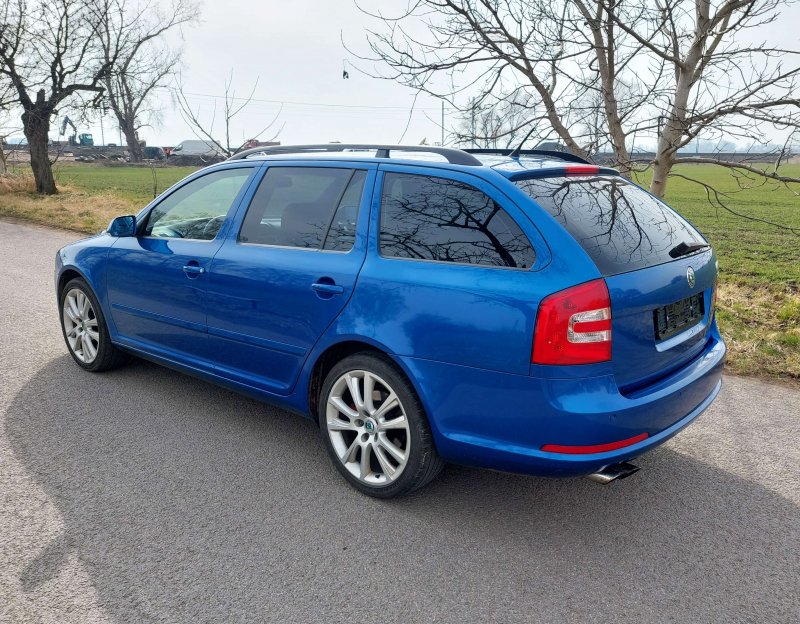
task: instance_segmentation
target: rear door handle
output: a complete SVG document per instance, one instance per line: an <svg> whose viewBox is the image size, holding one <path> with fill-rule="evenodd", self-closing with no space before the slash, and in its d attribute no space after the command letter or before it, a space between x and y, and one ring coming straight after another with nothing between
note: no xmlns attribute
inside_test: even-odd
<svg viewBox="0 0 800 624"><path fill-rule="evenodd" d="M318 292L326 293L331 294L344 294L344 287L332 284L315 283L311 285L312 289Z"/></svg>
<svg viewBox="0 0 800 624"><path fill-rule="evenodd" d="M183 271L187 273L196 274L204 274L206 270L202 267L190 265L183 266Z"/></svg>

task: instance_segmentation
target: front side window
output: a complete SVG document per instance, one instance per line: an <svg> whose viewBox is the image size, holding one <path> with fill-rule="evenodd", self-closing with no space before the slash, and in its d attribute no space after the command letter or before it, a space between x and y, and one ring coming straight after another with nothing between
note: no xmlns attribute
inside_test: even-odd
<svg viewBox="0 0 800 624"><path fill-rule="evenodd" d="M516 222L488 195L467 184L442 178L405 174L387 173L384 178L381 202L380 251L382 256L514 268L532 268L536 255L530 242Z"/></svg>
<svg viewBox="0 0 800 624"><path fill-rule="evenodd" d="M144 236L201 240L211 240L215 238L236 197L239 193L252 171L251 167L220 170L210 173L188 183L168 196L150 212L144 232Z"/></svg>
<svg viewBox="0 0 800 624"><path fill-rule="evenodd" d="M347 251L353 246L358 209L366 175L366 171L336 168L288 167L272 167L267 170L248 209L238 238L239 242L245 243L316 249Z"/></svg>

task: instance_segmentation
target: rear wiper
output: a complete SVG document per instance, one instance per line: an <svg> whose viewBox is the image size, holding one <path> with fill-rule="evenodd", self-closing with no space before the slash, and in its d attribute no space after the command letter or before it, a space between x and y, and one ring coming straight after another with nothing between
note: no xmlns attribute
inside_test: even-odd
<svg viewBox="0 0 800 624"><path fill-rule="evenodd" d="M701 249L709 247L709 243L696 243L688 244L682 241L668 252L670 257L677 258Z"/></svg>

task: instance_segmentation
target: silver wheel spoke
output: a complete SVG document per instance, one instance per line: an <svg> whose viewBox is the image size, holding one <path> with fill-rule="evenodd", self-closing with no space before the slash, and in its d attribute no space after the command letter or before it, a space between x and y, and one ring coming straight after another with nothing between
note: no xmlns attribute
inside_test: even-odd
<svg viewBox="0 0 800 624"><path fill-rule="evenodd" d="M97 326L97 320L98 319L94 318L86 321L86 326L89 327L96 328Z"/></svg>
<svg viewBox="0 0 800 624"><path fill-rule="evenodd" d="M405 453L391 442L385 432L381 432L378 436L377 440L379 445L389 453L394 459L400 463L405 463L406 457Z"/></svg>
<svg viewBox="0 0 800 624"><path fill-rule="evenodd" d="M91 330L87 329L85 333L91 338L94 342L99 343L99 333L96 331Z"/></svg>
<svg viewBox="0 0 800 624"><path fill-rule="evenodd" d="M405 415L401 414L401 415L391 420L378 420L378 431L385 431L395 429L407 429L408 425Z"/></svg>
<svg viewBox="0 0 800 624"><path fill-rule="evenodd" d="M358 411L364 408L364 401L361 395L359 384L360 379L352 375L348 374L347 379L347 383L355 406Z"/></svg>
<svg viewBox="0 0 800 624"><path fill-rule="evenodd" d="M375 377L367 372L364 376L364 386L363 401L365 410L371 415L374 411L373 394L375 386Z"/></svg>
<svg viewBox="0 0 800 624"><path fill-rule="evenodd" d="M336 431L355 431L357 428L353 422L347 422L340 419L336 419L328 423L329 430Z"/></svg>
<svg viewBox="0 0 800 624"><path fill-rule="evenodd" d="M357 437L341 457L342 461L346 463L354 461L355 452L359 447L359 442Z"/></svg>
<svg viewBox="0 0 800 624"><path fill-rule="evenodd" d="M84 294L82 297L81 313L81 317L84 319L88 318L89 313L89 309L91 308L89 300Z"/></svg>
<svg viewBox="0 0 800 624"><path fill-rule="evenodd" d="M395 394L391 393L384 401L381 405L373 415L374 418L379 421L390 411L399 405L399 400Z"/></svg>
<svg viewBox="0 0 800 624"><path fill-rule="evenodd" d="M65 313L72 322L75 323L79 320L78 319L74 309L73 308L73 301L70 299L65 302L66 304L64 311Z"/></svg>
<svg viewBox="0 0 800 624"><path fill-rule="evenodd" d="M337 410L348 417L352 420L358 418L358 412L354 410L347 405L341 397L331 397L329 400L329 405L331 405Z"/></svg>
<svg viewBox="0 0 800 624"><path fill-rule="evenodd" d="M371 452L372 446L370 443L368 443L362 446L360 464L360 479L365 480L367 476L370 469L370 464L369 460Z"/></svg>
<svg viewBox="0 0 800 624"><path fill-rule="evenodd" d="M93 360L96 355L96 349L91 340L85 333L83 339L84 355L88 357L89 360Z"/></svg>
<svg viewBox="0 0 800 624"><path fill-rule="evenodd" d="M375 446L373 450L381 466L382 471L387 478L391 480L396 470L391 464L388 460L385 455L385 450L380 446Z"/></svg>

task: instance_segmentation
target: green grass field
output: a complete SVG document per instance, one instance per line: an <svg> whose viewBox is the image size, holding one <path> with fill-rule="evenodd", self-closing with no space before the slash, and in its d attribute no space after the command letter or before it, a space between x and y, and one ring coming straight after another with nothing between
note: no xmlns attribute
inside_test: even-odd
<svg viewBox="0 0 800 624"><path fill-rule="evenodd" d="M720 283L717 320L729 348L728 370L736 373L800 379L800 213L800 185L790 189L772 182L742 191L728 170L710 165L689 165L676 168L675 172L710 184L723 194L722 202L736 212L796 229L793 233L775 226L742 218L709 203L704 188L683 178L672 177L669 182L666 201L694 224L714 246L720 262ZM114 215L134 213L153 199L153 176L150 168L58 163L55 168L58 184L64 191L56 197L43 198L31 192L30 184L0 190L0 213L88 233L97 233ZM197 169L158 167L156 173L159 194ZM782 167L783 174L800 176L800 164ZM648 180L646 175L637 180L646 188Z"/></svg>
<svg viewBox="0 0 800 624"><path fill-rule="evenodd" d="M56 163L54 170L57 184L82 189L89 193L106 193L110 192L119 197L144 206L153 199L154 183L152 170L148 167L100 166L75 163ZM198 169L195 167L155 167L158 194L162 193L171 186Z"/></svg>
<svg viewBox="0 0 800 624"><path fill-rule="evenodd" d="M758 284L794 281L800 285L800 194L800 184L791 190L779 184L770 182L759 187L741 191L731 174L725 169L711 165L686 165L674 168L676 172L702 181L729 195L722 198L723 203L737 212L797 229L795 234L772 226L738 217L723 209L710 204L704 189L695 183L676 177L670 178L665 201L688 219L709 239L719 255L721 278L754 285ZM800 177L800 165L787 165L780 170L783 175ZM650 176L643 176L639 183L646 187Z"/></svg>

